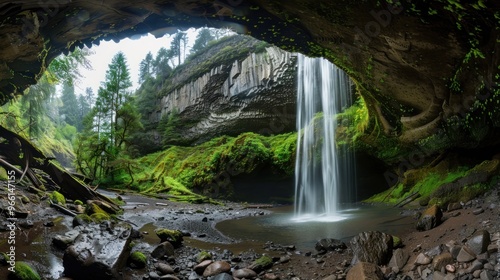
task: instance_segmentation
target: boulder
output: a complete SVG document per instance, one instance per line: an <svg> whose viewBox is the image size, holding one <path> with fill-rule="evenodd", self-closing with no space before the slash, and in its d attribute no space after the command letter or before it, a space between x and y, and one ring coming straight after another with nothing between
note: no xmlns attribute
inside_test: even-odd
<svg viewBox="0 0 500 280"><path fill-rule="evenodd" d="M220 274L213 276L215 277L210 278L210 280L233 280L233 278L230 274L226 273L222 273Z"/></svg>
<svg viewBox="0 0 500 280"><path fill-rule="evenodd" d="M471 250L474 254L479 255L487 251L488 247L490 244L490 235L488 231L484 230L480 230L474 234L474 236L467 241L466 244Z"/></svg>
<svg viewBox="0 0 500 280"><path fill-rule="evenodd" d="M362 279L375 280L380 280L384 279L383 274L379 267L376 264L372 263L362 262L358 262L348 271L347 276L347 280L358 280Z"/></svg>
<svg viewBox="0 0 500 280"><path fill-rule="evenodd" d="M431 229L435 227L441 223L441 220L443 215L441 210L437 205L433 205L424 211L421 216L416 225L417 230L422 231L426 231Z"/></svg>
<svg viewBox="0 0 500 280"><path fill-rule="evenodd" d="M230 264L224 261L216 261L214 262L213 262L205 269L203 273L203 277L207 277L214 276L219 274L226 273L231 271L231 267Z"/></svg>
<svg viewBox="0 0 500 280"><path fill-rule="evenodd" d="M91 224L82 229L79 236L75 241L75 243L67 248L63 257L64 275L75 280L84 280L88 279L97 280L103 280L120 279L122 278L118 271L125 263L127 259L130 240L131 226L125 223L112 224L110 228L100 227L99 225Z"/></svg>
<svg viewBox="0 0 500 280"><path fill-rule="evenodd" d="M245 278L248 279L255 279L253 278L257 277L257 273L254 271L248 268L241 268L243 269L238 269L233 271L233 277L241 279Z"/></svg>
<svg viewBox="0 0 500 280"><path fill-rule="evenodd" d="M203 274L205 270L213 261L211 260L207 260L203 261L194 267L193 270L199 275L203 275Z"/></svg>
<svg viewBox="0 0 500 280"><path fill-rule="evenodd" d="M174 247L170 242L166 241L161 243L152 251L151 256L154 258L159 259L164 257L165 256L173 256L174 254Z"/></svg>
<svg viewBox="0 0 500 280"><path fill-rule="evenodd" d="M160 238L161 242L169 241L174 247L175 248L179 248L182 244L183 239L183 235L181 231L162 228L155 230L156 235Z"/></svg>
<svg viewBox="0 0 500 280"><path fill-rule="evenodd" d="M405 251L401 249L396 249L393 253L388 265L390 267L394 269L392 270L401 270L406 264L409 258L409 254Z"/></svg>
<svg viewBox="0 0 500 280"><path fill-rule="evenodd" d="M162 275L174 274L175 272L173 268L169 265L165 263L157 263L155 266L155 267L161 274Z"/></svg>
<svg viewBox="0 0 500 280"><path fill-rule="evenodd" d="M330 238L322 238L324 239L320 239L315 245L315 248L318 252L323 253L327 251L337 251L341 252L345 249L347 248L346 244L343 242L339 240Z"/></svg>
<svg viewBox="0 0 500 280"><path fill-rule="evenodd" d="M258 273L259 273L264 270L269 268L272 267L273 263L273 262L272 258L266 255L262 255L262 256L253 262L248 268Z"/></svg>
<svg viewBox="0 0 500 280"><path fill-rule="evenodd" d="M352 238L350 242L351 248L353 252L353 258L351 262L351 266L359 262L366 262L373 263L378 265L387 264L391 257L392 256L393 242L392 236L381 232L375 231L368 232L363 232Z"/></svg>

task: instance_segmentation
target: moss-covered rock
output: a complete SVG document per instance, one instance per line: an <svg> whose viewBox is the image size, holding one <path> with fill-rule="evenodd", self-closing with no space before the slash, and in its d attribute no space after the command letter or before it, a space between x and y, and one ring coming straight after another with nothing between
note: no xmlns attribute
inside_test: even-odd
<svg viewBox="0 0 500 280"><path fill-rule="evenodd" d="M79 214L74 217L72 223L74 228L75 227L81 225L85 225L90 223L94 221L93 220L89 215L85 214Z"/></svg>
<svg viewBox="0 0 500 280"><path fill-rule="evenodd" d="M206 260L211 260L212 258L212 254L211 256L210 252L205 251L201 251L197 256L197 262L200 263Z"/></svg>
<svg viewBox="0 0 500 280"><path fill-rule="evenodd" d="M10 273L9 275L9 279L16 280L40 280L41 278L34 268L33 268L28 264L24 262L18 261L15 265L15 271Z"/></svg>
<svg viewBox="0 0 500 280"><path fill-rule="evenodd" d="M271 257L267 255L262 255L262 256L254 261L249 267L251 269L258 273L262 271L271 267L272 267L273 263L273 261Z"/></svg>
<svg viewBox="0 0 500 280"><path fill-rule="evenodd" d="M136 268L142 268L146 267L147 263L147 258L144 253L143 253L139 251L134 251L136 252L131 253L129 257L129 263L131 267Z"/></svg>
<svg viewBox="0 0 500 280"><path fill-rule="evenodd" d="M105 213L95 213L90 215L90 217L93 221L97 223L102 223L100 222L106 221L111 219L111 216L104 212Z"/></svg>
<svg viewBox="0 0 500 280"><path fill-rule="evenodd" d="M181 231L162 228L155 230L156 235L160 238L161 242L169 241L175 248L179 248L181 246L183 239L183 235Z"/></svg>
<svg viewBox="0 0 500 280"><path fill-rule="evenodd" d="M65 195L63 195L57 191L53 191L49 196L50 200L54 203L62 206L66 206L66 200L64 196Z"/></svg>
<svg viewBox="0 0 500 280"><path fill-rule="evenodd" d="M74 203L76 205L83 205L83 202L80 200L75 200Z"/></svg>

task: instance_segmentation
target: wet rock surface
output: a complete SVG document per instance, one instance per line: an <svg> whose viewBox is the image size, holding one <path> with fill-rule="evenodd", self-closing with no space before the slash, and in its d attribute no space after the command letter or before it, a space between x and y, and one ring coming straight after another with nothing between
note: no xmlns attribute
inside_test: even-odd
<svg viewBox="0 0 500 280"><path fill-rule="evenodd" d="M79 226L74 228L80 232L73 245L69 246L64 253L63 262L65 275L74 279L120 279L119 271L122 267L128 255L131 227L129 224L121 223L116 224L106 223L100 224L93 224L86 226Z"/></svg>

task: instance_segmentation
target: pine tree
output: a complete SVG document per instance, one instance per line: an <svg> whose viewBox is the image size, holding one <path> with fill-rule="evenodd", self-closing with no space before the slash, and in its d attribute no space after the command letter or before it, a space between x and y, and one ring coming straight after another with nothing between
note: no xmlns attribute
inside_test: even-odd
<svg viewBox="0 0 500 280"><path fill-rule="evenodd" d="M200 51L208 46L209 42L210 42L216 39L215 38L212 33L212 31L208 28L201 28L198 33L195 41L193 46L191 50L191 53L196 53Z"/></svg>
<svg viewBox="0 0 500 280"><path fill-rule="evenodd" d="M154 61L153 56L151 52L148 52L148 53L144 59L140 62L140 64L139 71L140 69L139 78L139 83L141 83L141 84L149 78L153 73L153 67Z"/></svg>
<svg viewBox="0 0 500 280"><path fill-rule="evenodd" d="M81 125L81 119L78 113L79 109L78 108L78 103L73 84L68 83L64 83L63 86L61 98L62 103L63 103L60 109L60 114L64 116L64 121L68 124L77 127Z"/></svg>

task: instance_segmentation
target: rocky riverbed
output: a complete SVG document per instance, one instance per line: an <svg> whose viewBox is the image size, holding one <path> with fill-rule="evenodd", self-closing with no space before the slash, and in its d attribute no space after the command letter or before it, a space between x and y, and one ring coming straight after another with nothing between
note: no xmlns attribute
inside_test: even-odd
<svg viewBox="0 0 500 280"><path fill-rule="evenodd" d="M41 279L281 279L309 280L320 279L499 279L500 263L498 249L500 243L499 200L499 188L473 200L450 204L446 210L430 206L398 209L402 214L415 217L415 226L399 236L375 231L362 232L345 242L326 236L318 236L318 244L309 250L299 250L294 244L248 243L244 246L216 230L215 225L220 221L245 217L267 215L273 210L266 205L253 205L225 202L219 205L209 204L193 205L133 195L122 195L124 213L118 216L120 220L103 220L97 223L78 216L74 218L48 206L47 201L33 202L33 196L27 193L20 216L16 223L16 260L24 262L40 275ZM0 250L9 254L8 238L11 233L8 221L4 220L2 226ZM8 279L8 256L3 255L1 279ZM70 201L67 207L82 211L81 207Z"/></svg>

